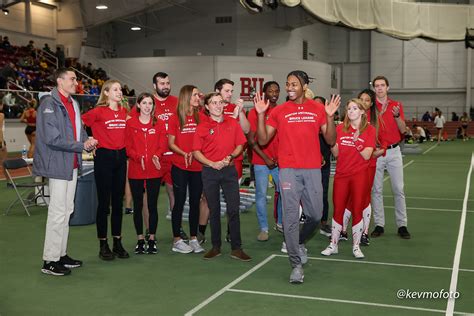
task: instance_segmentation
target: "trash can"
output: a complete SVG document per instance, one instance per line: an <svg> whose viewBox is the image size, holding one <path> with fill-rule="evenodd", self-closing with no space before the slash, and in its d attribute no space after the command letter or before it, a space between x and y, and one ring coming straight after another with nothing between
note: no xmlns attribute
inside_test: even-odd
<svg viewBox="0 0 474 316"><path fill-rule="evenodd" d="M94 174L94 168L93 164L84 162L82 172L77 181L74 210L69 222L70 226L88 225L96 223L96 215L98 203L95 181Z"/></svg>

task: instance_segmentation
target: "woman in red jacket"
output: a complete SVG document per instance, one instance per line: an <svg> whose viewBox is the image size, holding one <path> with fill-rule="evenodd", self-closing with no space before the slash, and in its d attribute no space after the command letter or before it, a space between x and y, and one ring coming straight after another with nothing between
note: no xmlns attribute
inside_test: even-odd
<svg viewBox="0 0 474 316"><path fill-rule="evenodd" d="M81 116L85 125L91 127L94 138L98 140L98 144L94 159L94 171L98 200L97 216L96 218L97 234L100 244L99 257L104 260L113 260L116 256L120 258L129 258L129 254L123 247L121 241L122 219L122 211L127 165L125 146L125 128L128 109L122 106L122 94L120 82L115 80L108 80L104 84L96 107ZM113 243L112 252L107 242L107 217L110 207L112 203L111 220Z"/></svg>
<svg viewBox="0 0 474 316"><path fill-rule="evenodd" d="M158 221L157 203L162 175L160 163L160 157L166 149L166 132L164 124L161 120L158 122L154 115L154 100L152 95L148 93L141 93L137 99L137 105L134 110L138 112L139 116L133 116L126 122L126 151L129 161L128 177L134 205L134 211L133 215L135 228L138 240L135 250L135 254L142 254L146 252L149 254L156 254L158 250L155 237ZM145 237L143 233L143 219L142 215L144 188L147 193L147 202L149 213L149 232L150 234L147 246L145 250Z"/></svg>
<svg viewBox="0 0 474 316"><path fill-rule="evenodd" d="M201 177L202 165L199 161L193 159L192 148L194 136L198 126L202 121L207 119L204 114L200 113L200 93L196 86L186 85L181 88L179 94L177 110L177 114L170 117L168 128L168 148L176 154L172 156L172 167L171 172L175 201L172 213L172 225L174 241L173 242L172 251L180 253L199 253L204 251L197 239L197 235L199 215L199 207L202 190L202 181ZM182 215L186 198L187 192L189 192L189 223L190 235L189 246L180 236L180 231L182 220Z"/></svg>
<svg viewBox="0 0 474 316"><path fill-rule="evenodd" d="M368 123L365 109L363 103L358 99L352 99L347 103L346 110L346 115L343 124L338 125L336 129L336 143L331 150L334 156L337 157L336 174L334 178L333 198L334 208L334 213L332 223L332 237L329 246L320 253L326 256L338 253L338 242L342 228L344 212L346 208L350 210L352 214L353 254L357 259L365 258L359 246L363 230L362 214L367 202L369 193L367 189L370 182L368 170L370 158L375 147L376 132L374 127Z"/></svg>

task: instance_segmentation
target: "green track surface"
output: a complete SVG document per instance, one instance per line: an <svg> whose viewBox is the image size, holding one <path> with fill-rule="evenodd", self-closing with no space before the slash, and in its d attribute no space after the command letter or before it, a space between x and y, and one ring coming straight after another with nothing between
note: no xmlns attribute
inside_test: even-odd
<svg viewBox="0 0 474 316"><path fill-rule="evenodd" d="M0 315L184 315L270 256L275 255L264 264L197 311L196 315L403 315L435 315L439 309L443 315L447 305L446 299L397 299L398 289L414 291L449 291L453 263L458 237L467 177L474 148L474 140L467 142L455 142L445 143L431 150L425 155L408 155L404 157L405 165L413 160L405 169L405 192L407 197L408 227L412 235L412 240L403 240L397 237L389 178L385 183L386 226L384 236L371 240L370 246L362 249L367 258L358 262L352 257L350 241L341 242L338 255L325 258L318 253L327 246L328 240L318 233L307 244L310 259L305 268L305 282L301 285L291 285L288 281L290 270L288 260L280 251L282 236L272 229L269 242L257 242L258 227L254 207L241 215L243 248L254 259L247 264L229 258L230 246L224 242L222 256L210 261L203 260L202 255L194 254L184 255L171 252L171 223L165 217L167 200L165 191L161 190L159 203L158 247L161 251L156 255L133 255L136 240L131 215L124 215L123 227L124 245L132 255L130 259L105 262L99 259L95 225L71 227L68 247L70 256L84 261L84 267L73 270L71 276L61 277L46 276L40 272L46 217L46 207L33 207L29 218L18 205L8 216L0 215ZM474 313L474 174L471 180L457 286L460 296L455 303L455 312ZM0 213L6 208L14 196L3 180L0 184ZM423 150L429 149L434 143L422 145ZM272 223L272 211L269 206L268 219ZM209 240L204 246L207 250L210 246ZM209 227L206 236L210 239Z"/></svg>

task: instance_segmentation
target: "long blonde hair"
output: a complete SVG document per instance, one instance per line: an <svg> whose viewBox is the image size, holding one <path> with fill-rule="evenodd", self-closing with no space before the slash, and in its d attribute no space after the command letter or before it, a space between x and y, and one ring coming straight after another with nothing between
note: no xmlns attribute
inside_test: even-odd
<svg viewBox="0 0 474 316"><path fill-rule="evenodd" d="M359 133L361 134L364 132L368 125L367 116L365 108L363 104L360 99L356 98L352 98L347 102L346 107L346 114L344 118L343 125L344 123L343 131L347 133L349 131L350 125L350 121L347 112L348 107L350 103L355 103L361 111L362 112L360 125L359 126Z"/></svg>
<svg viewBox="0 0 474 316"><path fill-rule="evenodd" d="M121 87L121 85L120 81L111 79L112 80L108 80L103 84L99 98L97 102L96 106L109 106L109 101L108 97L105 93L106 91L109 92L113 84L118 83ZM129 109L128 102L120 102L119 105L126 108L128 112Z"/></svg>
<svg viewBox="0 0 474 316"><path fill-rule="evenodd" d="M179 121L180 127L181 130L185 124L187 113L187 111L190 105L190 102L192 95L194 89L197 89L197 87L192 85L184 85L180 90L178 100L177 113ZM196 124L199 124L199 115L198 110L197 108L193 108L193 114Z"/></svg>

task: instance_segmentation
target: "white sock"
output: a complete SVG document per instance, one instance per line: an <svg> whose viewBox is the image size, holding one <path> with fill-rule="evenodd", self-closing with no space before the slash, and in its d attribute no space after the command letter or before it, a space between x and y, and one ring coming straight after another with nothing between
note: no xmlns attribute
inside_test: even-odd
<svg viewBox="0 0 474 316"><path fill-rule="evenodd" d="M347 208L344 210L343 221L343 225L342 230L343 232L347 232L348 223L351 217L351 213Z"/></svg>
<svg viewBox="0 0 474 316"><path fill-rule="evenodd" d="M342 230L342 226L333 219L332 218L332 223L331 240L331 244L336 245L338 244L339 238Z"/></svg>
<svg viewBox="0 0 474 316"><path fill-rule="evenodd" d="M372 210L371 205L370 203L363 211L363 217L364 227L363 232L364 234L368 234L369 227L371 218L371 214Z"/></svg>
<svg viewBox="0 0 474 316"><path fill-rule="evenodd" d="M352 227L353 247L359 246L361 237L362 236L363 226L364 225L362 219L360 222L355 225L352 226Z"/></svg>

